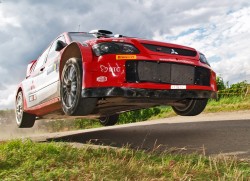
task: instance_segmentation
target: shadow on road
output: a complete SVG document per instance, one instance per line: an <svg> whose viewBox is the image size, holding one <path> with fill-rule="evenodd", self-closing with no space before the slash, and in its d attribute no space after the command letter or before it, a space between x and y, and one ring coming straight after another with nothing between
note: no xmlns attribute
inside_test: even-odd
<svg viewBox="0 0 250 181"><path fill-rule="evenodd" d="M167 123L147 125L137 125L121 128L115 126L111 129L106 129L75 134L49 139L46 141L61 141L65 142L88 143L111 146L120 147L129 145L130 147L135 148L150 150L157 148L161 151L171 148L176 148L175 151L181 151L185 153L195 152L202 153L205 151L206 155L222 153L226 153L238 155L250 158L250 120L232 120L228 121L216 121L206 122L172 123L171 124Z"/></svg>

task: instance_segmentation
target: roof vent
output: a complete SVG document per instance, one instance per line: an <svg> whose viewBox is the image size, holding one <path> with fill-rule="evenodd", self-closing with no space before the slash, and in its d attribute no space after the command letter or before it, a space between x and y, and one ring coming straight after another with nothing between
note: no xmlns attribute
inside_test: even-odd
<svg viewBox="0 0 250 181"><path fill-rule="evenodd" d="M110 31L106 30L93 30L89 31L90 34L94 34L97 38L104 37L109 37L109 35L114 34Z"/></svg>

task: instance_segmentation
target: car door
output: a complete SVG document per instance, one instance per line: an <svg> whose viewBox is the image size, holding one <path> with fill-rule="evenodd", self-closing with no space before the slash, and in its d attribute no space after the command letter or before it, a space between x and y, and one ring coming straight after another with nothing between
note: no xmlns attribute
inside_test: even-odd
<svg viewBox="0 0 250 181"><path fill-rule="evenodd" d="M29 108L37 105L43 102L44 98L42 94L42 91L44 87L44 82L46 81L44 77L45 77L45 73L44 69L45 69L44 65L49 51L50 45L41 55L37 60L31 71L30 76L24 81L23 82L23 87L26 99L27 99L27 107Z"/></svg>
<svg viewBox="0 0 250 181"><path fill-rule="evenodd" d="M61 41L65 43L65 39L63 35L59 37L52 43L47 58L45 62L44 76L46 80L44 83L44 92L46 92L46 95L42 96L46 99L43 101L46 101L54 98L59 97L60 93L60 89L59 74L59 67L60 55L61 55L60 51L56 51L57 43L59 41Z"/></svg>

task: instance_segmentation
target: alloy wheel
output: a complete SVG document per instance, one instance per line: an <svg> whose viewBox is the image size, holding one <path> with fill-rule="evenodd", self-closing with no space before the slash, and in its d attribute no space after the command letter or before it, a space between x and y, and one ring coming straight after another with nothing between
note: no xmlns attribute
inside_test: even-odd
<svg viewBox="0 0 250 181"><path fill-rule="evenodd" d="M62 81L62 86L63 92L62 90L63 96L63 101L66 107L71 108L75 103L77 95L77 75L76 68L72 65L71 65L67 67Z"/></svg>

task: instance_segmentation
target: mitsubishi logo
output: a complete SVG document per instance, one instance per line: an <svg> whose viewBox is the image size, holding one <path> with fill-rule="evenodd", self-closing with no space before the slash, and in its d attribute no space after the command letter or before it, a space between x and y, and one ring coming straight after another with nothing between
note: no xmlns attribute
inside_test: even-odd
<svg viewBox="0 0 250 181"><path fill-rule="evenodd" d="M173 49L171 49L171 54L178 54L178 52L177 52Z"/></svg>

